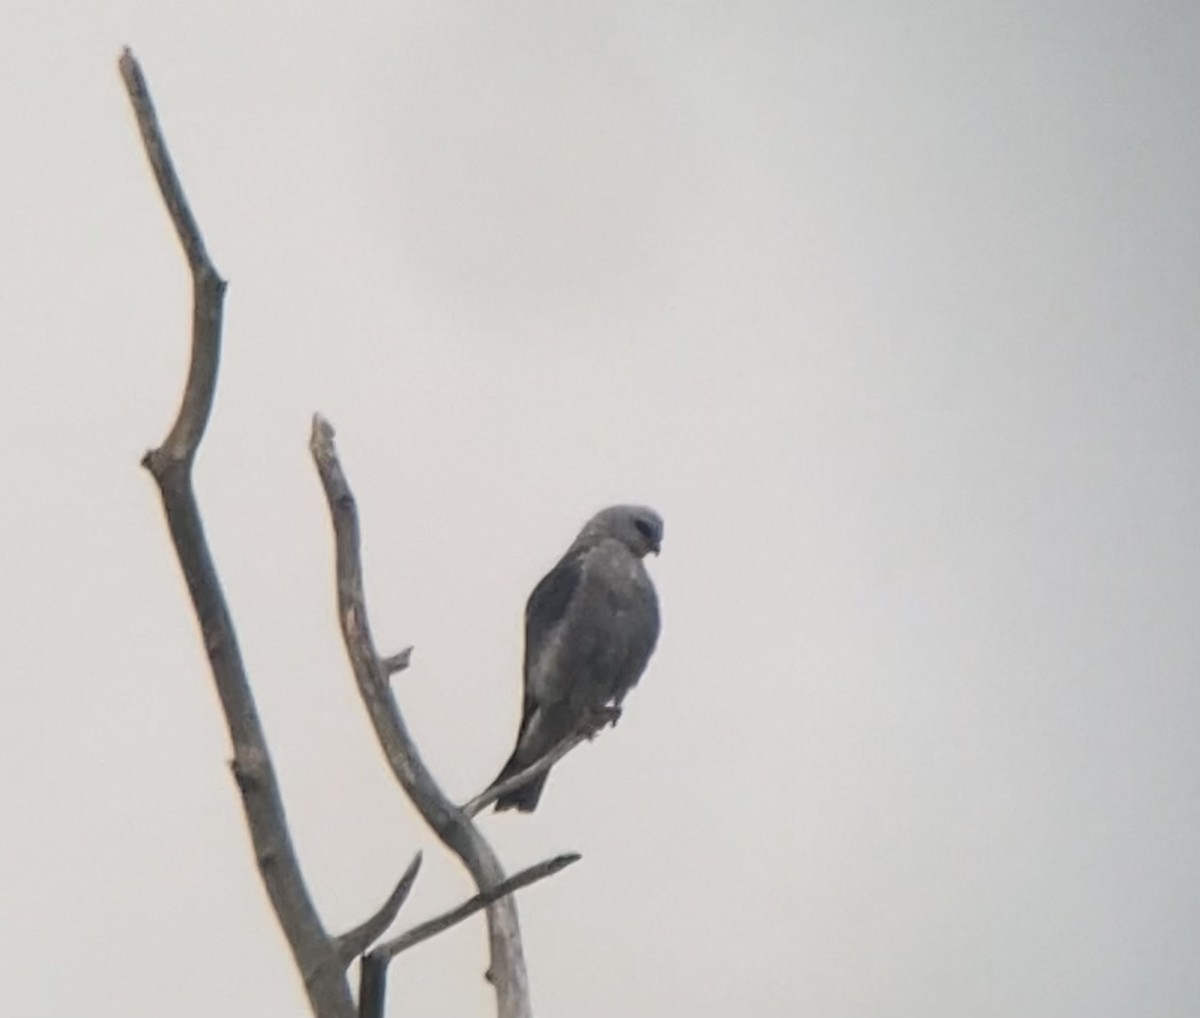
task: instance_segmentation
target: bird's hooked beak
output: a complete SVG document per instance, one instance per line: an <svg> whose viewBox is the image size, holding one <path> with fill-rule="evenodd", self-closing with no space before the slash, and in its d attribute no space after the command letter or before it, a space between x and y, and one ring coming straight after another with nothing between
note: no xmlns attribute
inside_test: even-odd
<svg viewBox="0 0 1200 1018"><path fill-rule="evenodd" d="M660 555L661 547L661 542L656 540L649 543L648 547L648 551L652 552L656 556Z"/></svg>

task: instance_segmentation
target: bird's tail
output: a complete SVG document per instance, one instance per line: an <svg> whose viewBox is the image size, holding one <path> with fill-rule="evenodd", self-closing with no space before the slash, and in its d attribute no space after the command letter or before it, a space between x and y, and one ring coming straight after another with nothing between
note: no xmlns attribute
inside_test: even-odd
<svg viewBox="0 0 1200 1018"><path fill-rule="evenodd" d="M494 808L497 812L516 808L522 812L532 812L536 807L548 776L548 771L531 779L519 787L497 799ZM515 775L530 764L519 758L519 744L499 774L489 787L493 787Z"/></svg>
<svg viewBox="0 0 1200 1018"><path fill-rule="evenodd" d="M511 792L497 799L494 807L496 811L502 811L514 808L522 812L531 812L536 808L549 772L544 772Z"/></svg>

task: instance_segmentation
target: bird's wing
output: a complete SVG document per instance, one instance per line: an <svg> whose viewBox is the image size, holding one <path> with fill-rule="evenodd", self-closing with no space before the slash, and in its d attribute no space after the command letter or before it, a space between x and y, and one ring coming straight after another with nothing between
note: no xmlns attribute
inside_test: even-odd
<svg viewBox="0 0 1200 1018"><path fill-rule="evenodd" d="M525 631L524 698L521 726L518 738L523 734L537 705L530 682L530 674L546 645L567 616L572 599L579 587L583 572L584 553L575 553L564 557L536 586L528 599L525 616Z"/></svg>
<svg viewBox="0 0 1200 1018"><path fill-rule="evenodd" d="M572 597L578 587L583 571L583 554L576 554L564 558L538 583L529 597L526 607L526 642L527 660L530 653L539 650L555 628L565 617Z"/></svg>

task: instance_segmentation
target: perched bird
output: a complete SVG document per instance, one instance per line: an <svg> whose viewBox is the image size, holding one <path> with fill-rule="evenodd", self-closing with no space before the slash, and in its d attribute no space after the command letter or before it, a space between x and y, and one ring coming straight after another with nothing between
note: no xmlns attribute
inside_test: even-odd
<svg viewBox="0 0 1200 1018"><path fill-rule="evenodd" d="M524 706L516 747L493 785L527 768L591 718L615 718L625 695L637 683L655 646L660 626L656 592L642 561L647 552L659 553L663 534L663 520L650 508L620 505L603 509L589 520L557 565L538 583L527 602L525 620ZM549 772L545 772L497 800L495 809L530 812L536 807Z"/></svg>

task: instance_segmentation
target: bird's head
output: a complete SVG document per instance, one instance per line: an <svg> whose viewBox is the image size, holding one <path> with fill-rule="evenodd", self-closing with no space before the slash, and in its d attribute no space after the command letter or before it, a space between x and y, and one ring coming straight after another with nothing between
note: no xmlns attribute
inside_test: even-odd
<svg viewBox="0 0 1200 1018"><path fill-rule="evenodd" d="M619 505L601 510L585 525L578 541L592 543L607 539L617 540L639 558L651 552L657 555L660 551L664 529L662 518L653 510L645 506Z"/></svg>

